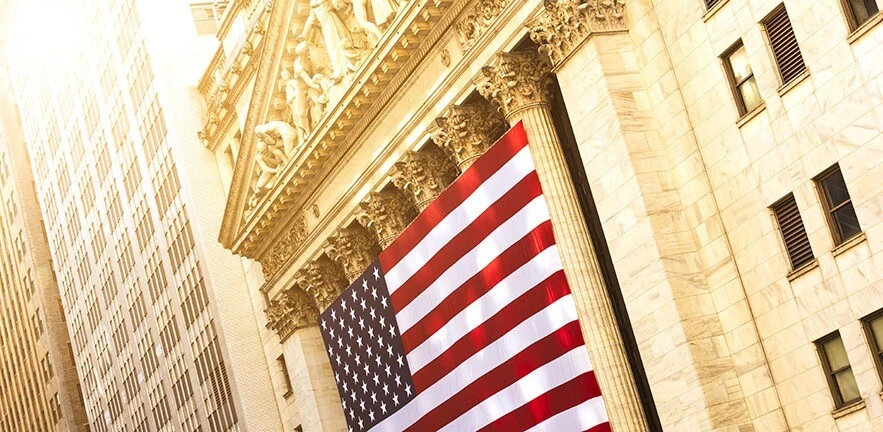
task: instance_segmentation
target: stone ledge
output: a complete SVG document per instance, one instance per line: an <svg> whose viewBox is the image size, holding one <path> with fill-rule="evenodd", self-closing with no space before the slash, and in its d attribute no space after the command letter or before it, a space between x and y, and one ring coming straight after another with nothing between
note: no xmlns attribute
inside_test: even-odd
<svg viewBox="0 0 883 432"><path fill-rule="evenodd" d="M789 283L800 277L808 273L814 269L819 267L818 259L813 259L812 261L801 266L796 269L792 270L787 276Z"/></svg>
<svg viewBox="0 0 883 432"><path fill-rule="evenodd" d="M806 69L803 73L789 82L783 85L777 89L777 93L778 93L780 97L787 93L794 88L804 81L810 76L809 69Z"/></svg>
<svg viewBox="0 0 883 432"><path fill-rule="evenodd" d="M860 26L855 30L851 32L847 38L847 43L851 44L860 38L867 33L873 28L877 26L883 19L883 11L880 11Z"/></svg>
<svg viewBox="0 0 883 432"><path fill-rule="evenodd" d="M832 412L832 416L836 419L844 417L859 411L865 408L866 406L864 399L858 401L837 409Z"/></svg>
<svg viewBox="0 0 883 432"><path fill-rule="evenodd" d="M704 13L701 18L703 22L706 22L727 4L728 4L729 0L722 0Z"/></svg>
<svg viewBox="0 0 883 432"><path fill-rule="evenodd" d="M751 111L743 115L738 119L736 123L739 128L743 126L758 115L765 110L765 102L763 102Z"/></svg>
<svg viewBox="0 0 883 432"><path fill-rule="evenodd" d="M835 257L840 255L857 245L862 243L866 241L867 239L865 232L863 232L857 235L856 235L837 246L832 249L832 253Z"/></svg>

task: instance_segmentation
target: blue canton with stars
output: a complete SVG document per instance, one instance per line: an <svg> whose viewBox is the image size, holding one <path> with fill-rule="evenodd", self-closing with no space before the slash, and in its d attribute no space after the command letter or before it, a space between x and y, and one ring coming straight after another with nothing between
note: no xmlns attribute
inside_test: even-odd
<svg viewBox="0 0 883 432"><path fill-rule="evenodd" d="M411 400L416 394L403 347L379 261L376 261L319 316L319 324L336 381L350 432L355 432L368 430Z"/></svg>

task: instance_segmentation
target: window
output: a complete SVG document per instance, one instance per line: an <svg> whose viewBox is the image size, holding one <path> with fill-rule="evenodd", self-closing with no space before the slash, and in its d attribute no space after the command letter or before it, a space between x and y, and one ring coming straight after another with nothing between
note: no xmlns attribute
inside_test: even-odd
<svg viewBox="0 0 883 432"><path fill-rule="evenodd" d="M857 384L839 332L835 332L816 342L817 348L822 365L825 371L835 404L837 408L856 402L861 399Z"/></svg>
<svg viewBox="0 0 883 432"><path fill-rule="evenodd" d="M878 13L879 9L875 1L876 0L840 0L842 1L846 16L851 31L853 31L860 27L872 17Z"/></svg>
<svg viewBox="0 0 883 432"><path fill-rule="evenodd" d="M764 26L783 85L787 84L800 76L807 70L784 4L781 4L770 13L762 22Z"/></svg>
<svg viewBox="0 0 883 432"><path fill-rule="evenodd" d="M779 228L791 263L792 269L797 269L813 261L814 257L803 222L800 214L793 194L789 194L771 207L773 211Z"/></svg>
<svg viewBox="0 0 883 432"><path fill-rule="evenodd" d="M743 44L739 41L736 45L727 52L723 57L728 76L740 116L743 116L758 107L762 102L753 72L750 64L748 60L748 54Z"/></svg>
<svg viewBox="0 0 883 432"><path fill-rule="evenodd" d="M880 377L883 378L883 308L862 320L863 325L875 362Z"/></svg>
<svg viewBox="0 0 883 432"><path fill-rule="evenodd" d="M216 34L222 17L227 5L227 1L220 1L214 3L203 3L191 4L191 11L198 35L203 36Z"/></svg>
<svg viewBox="0 0 883 432"><path fill-rule="evenodd" d="M289 397L293 393L293 389L285 360L284 355L281 355L277 358L277 362L282 373L284 382L284 391L285 389L284 397ZM883 329L880 330L883 332Z"/></svg>
<svg viewBox="0 0 883 432"><path fill-rule="evenodd" d="M843 177L838 165L836 165L816 178L816 179L831 230L836 245L839 245L861 233L861 228L853 205Z"/></svg>

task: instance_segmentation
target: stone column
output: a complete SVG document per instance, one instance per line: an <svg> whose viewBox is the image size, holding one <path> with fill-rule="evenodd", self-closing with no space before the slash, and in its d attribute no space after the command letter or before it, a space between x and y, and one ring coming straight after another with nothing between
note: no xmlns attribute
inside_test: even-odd
<svg viewBox="0 0 883 432"><path fill-rule="evenodd" d="M428 145L418 151L410 151L405 154L401 161L397 162L391 174L394 184L401 189L412 194L415 205L420 212L424 209L452 182L456 179L458 173L456 167L439 148L433 145Z"/></svg>
<svg viewBox="0 0 883 432"><path fill-rule="evenodd" d="M344 430L346 426L337 389L325 350L323 341L317 325L318 310L313 296L296 286L285 291L276 299L271 301L265 312L268 318L267 327L276 332L280 336L295 402L302 419L303 432L318 432L328 430Z"/></svg>
<svg viewBox="0 0 883 432"><path fill-rule="evenodd" d="M395 187L389 186L378 192L371 192L365 202L360 203L357 218L361 224L375 233L380 247L385 249L407 226L417 216L417 211L402 191Z"/></svg>
<svg viewBox="0 0 883 432"><path fill-rule="evenodd" d="M339 229L333 236L328 238L325 248L327 254L342 266L347 280L351 283L358 279L379 254L380 249L375 237L359 223L355 223L348 227Z"/></svg>
<svg viewBox="0 0 883 432"><path fill-rule="evenodd" d="M507 128L505 120L491 104L483 100L453 105L447 109L441 117L436 118L435 122L429 131L432 140L450 156L457 164L460 172L463 172L495 142L504 133Z"/></svg>
<svg viewBox="0 0 883 432"><path fill-rule="evenodd" d="M529 140L531 152L549 209L561 258L579 313L582 331L603 395L612 428L617 432L648 431L648 427L600 269L599 264L555 128L551 114L551 64L547 58L534 51L511 53L498 53L489 66L484 67L476 85L480 94L498 105L509 123L513 125L522 122Z"/></svg>

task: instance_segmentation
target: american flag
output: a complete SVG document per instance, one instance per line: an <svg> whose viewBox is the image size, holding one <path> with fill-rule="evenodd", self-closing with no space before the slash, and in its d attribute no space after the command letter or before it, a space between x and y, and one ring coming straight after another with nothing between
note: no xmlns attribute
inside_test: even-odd
<svg viewBox="0 0 883 432"><path fill-rule="evenodd" d="M560 262L549 216L523 127L519 122L440 195L318 319L350 431L520 431L524 430L583 431L611 431L604 406L580 330L576 308Z"/></svg>

